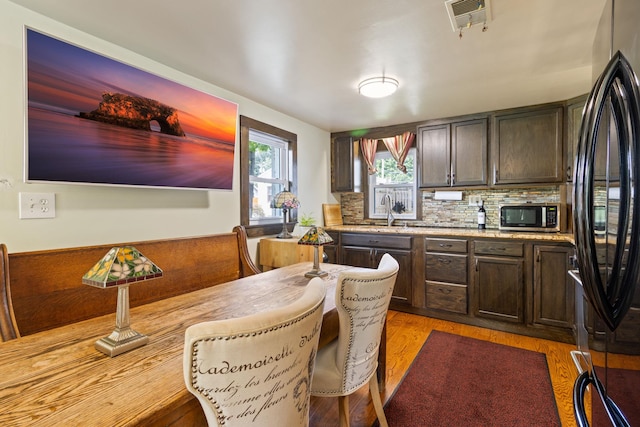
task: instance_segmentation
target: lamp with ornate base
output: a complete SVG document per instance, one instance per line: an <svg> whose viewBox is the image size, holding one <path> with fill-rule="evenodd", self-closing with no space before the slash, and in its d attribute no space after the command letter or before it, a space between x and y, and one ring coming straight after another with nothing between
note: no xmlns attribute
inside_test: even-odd
<svg viewBox="0 0 640 427"><path fill-rule="evenodd" d="M314 256L313 267L311 271L305 273L305 277L321 277L327 275L327 272L320 270L319 263L319 247L327 244L331 244L335 241L326 233L322 227L312 226L298 242L298 244L307 245L314 245Z"/></svg>
<svg viewBox="0 0 640 427"><path fill-rule="evenodd" d="M275 237L285 239L293 238L286 226L287 224L287 212L292 209L297 208L300 206L299 200L297 198L294 194L288 191L282 191L276 195L272 201L271 206L273 208L278 208L283 210L283 231Z"/></svg>
<svg viewBox="0 0 640 427"><path fill-rule="evenodd" d="M134 282L143 281L161 277L163 273L161 269L132 246L114 247L82 277L82 283L101 288L105 288L118 285L118 291L116 317L116 327L110 335L99 340L95 344L96 349L112 357L144 345L148 343L148 337L130 328L129 305L129 285Z"/></svg>

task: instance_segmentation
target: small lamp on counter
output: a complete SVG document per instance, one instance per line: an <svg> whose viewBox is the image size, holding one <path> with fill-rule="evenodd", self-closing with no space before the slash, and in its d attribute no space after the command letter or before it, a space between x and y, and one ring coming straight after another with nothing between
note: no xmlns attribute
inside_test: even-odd
<svg viewBox="0 0 640 427"><path fill-rule="evenodd" d="M292 193L288 191L282 191L276 195L272 201L271 206L273 208L278 208L283 210L283 231L275 237L283 239L288 239L293 238L287 228L287 212L294 208L298 208L300 205L299 201L296 196Z"/></svg>
<svg viewBox="0 0 640 427"><path fill-rule="evenodd" d="M327 275L327 272L320 270L319 263L319 247L324 245L331 244L335 241L326 233L322 227L313 226L301 237L297 244L306 245L314 245L314 256L313 267L311 271L305 273L305 277L313 278L314 277L321 277Z"/></svg>
<svg viewBox="0 0 640 427"><path fill-rule="evenodd" d="M112 357L142 346L148 343L148 337L130 328L129 305L129 285L134 282L144 281L161 277L163 273L161 269L131 245L123 247L114 247L82 277L82 283L101 288L106 288L114 286L118 286L116 318L116 326L113 332L108 336L96 341L95 348L108 356Z"/></svg>

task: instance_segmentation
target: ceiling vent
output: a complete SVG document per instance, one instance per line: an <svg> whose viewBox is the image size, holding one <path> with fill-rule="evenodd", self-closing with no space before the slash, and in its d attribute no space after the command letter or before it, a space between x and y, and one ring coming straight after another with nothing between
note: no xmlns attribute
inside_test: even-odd
<svg viewBox="0 0 640 427"><path fill-rule="evenodd" d="M489 0L447 0L445 3L450 19L453 31L455 32L476 25L481 24L486 27L486 23L490 21L490 13Z"/></svg>

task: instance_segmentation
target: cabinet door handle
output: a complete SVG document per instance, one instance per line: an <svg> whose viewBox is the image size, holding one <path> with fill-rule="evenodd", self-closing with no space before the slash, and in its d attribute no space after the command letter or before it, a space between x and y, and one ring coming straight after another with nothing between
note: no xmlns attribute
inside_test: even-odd
<svg viewBox="0 0 640 427"><path fill-rule="evenodd" d="M497 168L494 172L494 181L496 184L499 180L499 172Z"/></svg>
<svg viewBox="0 0 640 427"><path fill-rule="evenodd" d="M450 264L452 260L443 258L438 258L438 262L445 264Z"/></svg>
<svg viewBox="0 0 640 427"><path fill-rule="evenodd" d="M567 169L567 180L572 180L572 166L568 166Z"/></svg>
<svg viewBox="0 0 640 427"><path fill-rule="evenodd" d="M438 291L444 294L450 294L451 292L451 290L450 289L440 288L439 287Z"/></svg>
<svg viewBox="0 0 640 427"><path fill-rule="evenodd" d="M452 246L452 244L449 244L439 243L439 247L446 248L451 248Z"/></svg>
<svg viewBox="0 0 640 427"><path fill-rule="evenodd" d="M380 242L377 240L369 240L369 243L374 244L376 244Z"/></svg>
<svg viewBox="0 0 640 427"><path fill-rule="evenodd" d="M489 247L491 248L487 248L491 251L506 251L506 247Z"/></svg>
<svg viewBox="0 0 640 427"><path fill-rule="evenodd" d="M449 185L450 183L450 175L448 172L446 175L446 184Z"/></svg>
<svg viewBox="0 0 640 427"><path fill-rule="evenodd" d="M480 271L478 269L478 259L476 259L475 262L475 270L476 272Z"/></svg>
<svg viewBox="0 0 640 427"><path fill-rule="evenodd" d="M451 185L455 185L455 173L452 173Z"/></svg>

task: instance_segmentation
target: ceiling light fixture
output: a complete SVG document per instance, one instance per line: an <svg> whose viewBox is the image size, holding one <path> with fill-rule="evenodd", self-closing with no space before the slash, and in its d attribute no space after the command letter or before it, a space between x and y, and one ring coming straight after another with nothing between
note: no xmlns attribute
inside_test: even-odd
<svg viewBox="0 0 640 427"><path fill-rule="evenodd" d="M393 94L397 89L400 83L395 79L383 76L381 77L376 77L363 80L358 86L359 94L372 98L381 98Z"/></svg>

